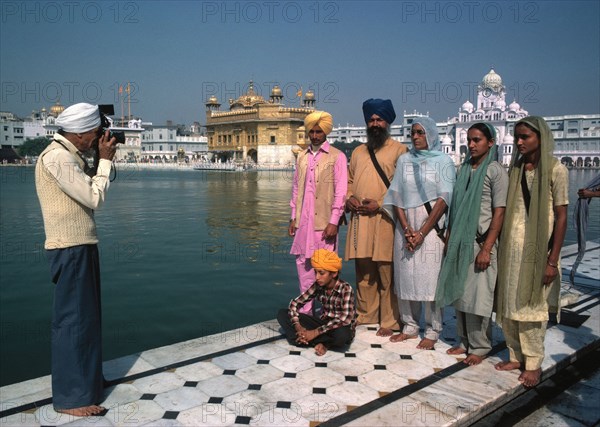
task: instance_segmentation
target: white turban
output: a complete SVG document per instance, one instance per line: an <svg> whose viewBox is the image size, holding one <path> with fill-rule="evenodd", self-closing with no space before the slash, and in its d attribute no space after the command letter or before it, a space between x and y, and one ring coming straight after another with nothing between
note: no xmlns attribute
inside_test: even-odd
<svg viewBox="0 0 600 427"><path fill-rule="evenodd" d="M55 124L66 132L73 133L81 133L89 131L100 126L101 122L98 106L85 103L78 103L66 108L57 118Z"/></svg>

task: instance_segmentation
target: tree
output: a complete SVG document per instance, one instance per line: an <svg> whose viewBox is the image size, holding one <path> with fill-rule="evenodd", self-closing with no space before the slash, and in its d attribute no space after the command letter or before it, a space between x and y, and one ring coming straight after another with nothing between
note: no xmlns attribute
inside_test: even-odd
<svg viewBox="0 0 600 427"><path fill-rule="evenodd" d="M348 159L350 159L352 152L357 146L362 145L362 143L356 140L355 140L350 143L338 142L333 143L332 146L333 146L341 151L346 155Z"/></svg>
<svg viewBox="0 0 600 427"><path fill-rule="evenodd" d="M29 139L23 142L17 149L20 156L39 156L46 147L50 144L50 140L45 137L41 137L33 139Z"/></svg>

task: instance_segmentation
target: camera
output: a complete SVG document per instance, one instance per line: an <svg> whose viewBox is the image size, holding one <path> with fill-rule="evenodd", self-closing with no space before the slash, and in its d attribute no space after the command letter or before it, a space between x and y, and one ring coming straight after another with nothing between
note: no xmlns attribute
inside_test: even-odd
<svg viewBox="0 0 600 427"><path fill-rule="evenodd" d="M113 136L118 144L125 144L125 133L122 131L111 131L110 128L112 126L113 120L109 116L114 115L114 105L110 104L105 104L101 105L98 105L99 110L101 119L101 130L103 134L109 129L109 134L111 139Z"/></svg>

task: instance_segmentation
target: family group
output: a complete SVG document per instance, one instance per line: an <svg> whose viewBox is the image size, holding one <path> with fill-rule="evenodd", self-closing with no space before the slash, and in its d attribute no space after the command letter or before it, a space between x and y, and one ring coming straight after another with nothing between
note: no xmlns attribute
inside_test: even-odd
<svg viewBox="0 0 600 427"><path fill-rule="evenodd" d="M397 342L420 338L416 348L432 351L442 331L442 309L450 304L456 311L458 344L447 351L451 355L466 354L465 364L480 364L491 349L492 312L503 331L510 359L494 365L499 370L522 370L519 380L530 388L540 381L548 313L557 310L560 290L560 253L567 227L568 171L553 155L555 141L545 120L531 115L515 123L513 155L508 172L497 160L496 128L486 122L474 123L467 131L468 152L459 168L442 150L435 121L428 117L414 118L411 124L411 149L390 137L390 126L396 117L391 100L369 99L362 106L368 140L353 151L349 163L345 155L326 140L333 127L332 115L323 111L311 112L304 121L310 144L298 155L292 190L289 235L293 237L291 254L295 255L301 294L277 315L289 341L301 346L312 346L319 355L351 344L357 324L379 324L376 334ZM344 260L355 260L356 296L351 285L341 279L342 259L338 255L338 235L348 214ZM424 335L420 336L422 314L425 322Z"/></svg>

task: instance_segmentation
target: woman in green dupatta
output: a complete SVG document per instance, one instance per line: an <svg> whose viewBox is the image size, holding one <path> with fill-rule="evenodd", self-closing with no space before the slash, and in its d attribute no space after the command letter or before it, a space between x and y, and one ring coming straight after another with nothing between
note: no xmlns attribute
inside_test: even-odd
<svg viewBox="0 0 600 427"><path fill-rule="evenodd" d="M474 365L481 363L491 349L491 319L497 272L497 241L503 223L508 187L508 175L502 166L496 160L497 156L496 135L494 127L487 123L476 123L468 129L467 140L469 154L460 169L454 189L449 218L449 233L445 256L440 273L436 295L437 305L441 307L452 303L456 311L458 345L447 350L448 354L455 355L469 353L463 363Z"/></svg>
<svg viewBox="0 0 600 427"><path fill-rule="evenodd" d="M543 118L531 116L523 119L515 124L513 155L509 176L509 194L499 251L497 295L496 300L496 322L502 327L509 353L509 361L496 364L496 370L523 370L518 379L527 387L533 387L539 383L541 375L541 366L544 356L544 341L549 311L557 311L560 288L560 252L566 231L568 196L568 170L553 157L554 143L551 131Z"/></svg>

